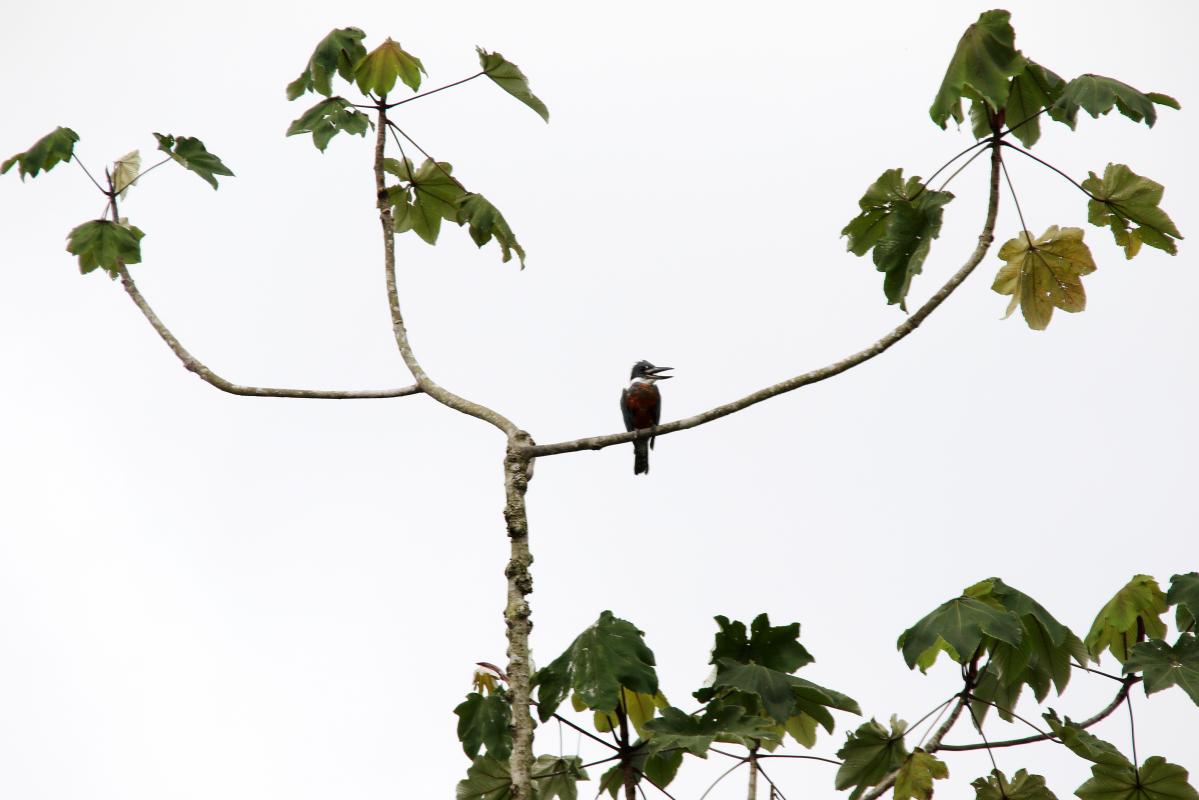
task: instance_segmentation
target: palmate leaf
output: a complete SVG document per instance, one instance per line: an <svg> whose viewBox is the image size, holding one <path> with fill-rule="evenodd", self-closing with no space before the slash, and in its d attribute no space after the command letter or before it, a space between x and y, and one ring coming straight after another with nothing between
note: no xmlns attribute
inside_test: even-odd
<svg viewBox="0 0 1199 800"><path fill-rule="evenodd" d="M531 92L527 78L515 64L508 61L498 52L489 52L480 47L476 47L482 69L490 79L507 92L535 111L545 122L549 122L549 112L544 103Z"/></svg>
<svg viewBox="0 0 1199 800"><path fill-rule="evenodd" d="M1148 178L1136 175L1126 165L1109 163L1105 169L1102 180L1092 171L1080 186L1093 197L1088 203L1088 222L1099 227L1109 226L1118 245L1124 248L1128 260L1138 253L1143 242L1173 255L1177 253L1176 240L1183 238L1171 219L1159 206L1164 190L1163 186ZM1129 228L1130 223L1135 223L1137 227Z"/></svg>
<svg viewBox="0 0 1199 800"><path fill-rule="evenodd" d="M1165 636L1166 628L1161 616L1168 608L1166 596L1152 577L1145 575L1136 575L1101 609L1084 641L1089 652L1096 659L1105 648L1121 662L1128 661L1133 645L1143 637L1159 640Z"/></svg>
<svg viewBox="0 0 1199 800"><path fill-rule="evenodd" d="M568 757L541 755L534 760L531 770L535 800L577 800L577 781L588 780L588 775L582 768L582 759L576 756ZM509 800L513 798L508 760L498 760L488 755L475 758L464 779L456 785L455 800Z"/></svg>
<svg viewBox="0 0 1199 800"><path fill-rule="evenodd" d="M727 688L752 694L759 698L766 713L778 723L782 724L795 714L796 704L789 675L757 664L744 664L727 658L719 660L713 684L713 689Z"/></svg>
<svg viewBox="0 0 1199 800"><path fill-rule="evenodd" d="M73 146L80 138L73 130L60 126L36 142L26 151L15 154L0 164L0 174L6 174L14 165L18 165L18 171L22 182L26 176L36 177L41 171L48 171L58 164L69 161L73 154Z"/></svg>
<svg viewBox="0 0 1199 800"><path fill-rule="evenodd" d="M479 754L481 747L485 747L487 754L497 759L506 760L511 752L512 742L510 706L503 692L495 692L485 696L476 692L468 694L466 700L453 710L458 717L457 734L467 757L473 759Z"/></svg>
<svg viewBox="0 0 1199 800"><path fill-rule="evenodd" d="M786 673L791 673L813 662L813 656L799 643L800 625L797 621L783 626L771 626L768 614L762 613L751 622L748 637L745 624L739 621L731 621L726 617L718 615L714 618L719 627L709 663L715 664L725 657L741 663L754 663Z"/></svg>
<svg viewBox="0 0 1199 800"><path fill-rule="evenodd" d="M894 800L931 800L933 793L933 780L944 779L950 777L947 765L932 755L918 748L905 759L896 777L894 791Z"/></svg>
<svg viewBox="0 0 1199 800"><path fill-rule="evenodd" d="M1107 114L1114 107L1122 114L1136 122L1144 121L1147 126L1152 127L1157 119L1155 104L1179 110L1181 105L1174 98L1156 92L1144 93L1118 80L1093 74L1085 74L1068 82L1050 110L1051 117L1075 128L1079 109L1085 110L1094 118Z"/></svg>
<svg viewBox="0 0 1199 800"><path fill-rule="evenodd" d="M944 129L950 116L959 124L963 121L961 102L963 95L987 102L993 111L1006 106L1010 89L1009 81L1024 69L1027 60L1014 47L1014 31L1010 24L1010 13L1001 9L982 13L977 22L971 25L961 37L930 111L930 115L935 123Z"/></svg>
<svg viewBox="0 0 1199 800"><path fill-rule="evenodd" d="M643 633L628 621L614 617L610 611L603 611L596 622L576 638L569 648L556 659L534 675L531 684L538 691L538 714L542 722L548 720L570 691L577 694L590 709L603 711L616 711L622 688L653 695L659 692L653 653L644 643Z"/></svg>
<svg viewBox="0 0 1199 800"><path fill-rule="evenodd" d="M1168 762L1160 756L1154 756L1145 760L1138 770L1129 765L1117 765L1098 764L1092 767L1092 777L1074 792L1083 800L1199 800L1199 793L1189 784L1187 769Z"/></svg>
<svg viewBox="0 0 1199 800"><path fill-rule="evenodd" d="M999 258L1007 262L997 273L992 288L995 292L1012 297L1005 314L1005 320L1019 306L1029 327L1035 330L1046 330L1055 307L1071 313L1085 310L1086 297L1080 277L1096 270L1090 251L1083 241L1083 231L1078 228L1060 228L1053 224L1036 241L1030 241L1027 232L1021 231L1017 237L1006 242L999 251Z"/></svg>
<svg viewBox="0 0 1199 800"><path fill-rule="evenodd" d="M1172 576L1170 585L1167 595L1167 603L1171 606L1176 606L1176 625L1180 631L1185 631L1195 625L1195 621L1199 618L1199 573L1191 572Z"/></svg>
<svg viewBox="0 0 1199 800"><path fill-rule="evenodd" d="M419 89L422 73L427 74L420 60L406 51L396 42L388 37L379 47L372 51L356 65L354 75L360 90L381 97L390 93L398 79L415 91Z"/></svg>
<svg viewBox="0 0 1199 800"><path fill-rule="evenodd" d="M625 690L621 694L620 707L623 708L628 720L639 735L645 735L645 723L654 718L658 710L669 706L667 699L661 692L653 695ZM611 712L595 711L592 723L599 732L604 733L619 729L619 716ZM580 712L586 710L587 706L578 695L572 695L572 703L576 710Z"/></svg>
<svg viewBox="0 0 1199 800"><path fill-rule="evenodd" d="M215 175L234 176L233 172L227 168L217 156L207 151L202 141L191 137L167 135L153 133L158 142L158 149L170 155L173 160L200 176L216 190L218 185Z"/></svg>
<svg viewBox="0 0 1199 800"><path fill-rule="evenodd" d="M511 260L513 251L517 254L522 270L525 266L525 253L501 212L484 197L476 193L467 193L458 198L458 210L455 218L459 225L469 224L469 234L480 249L489 241L494 238L501 249L503 263Z"/></svg>
<svg viewBox="0 0 1199 800"><path fill-rule="evenodd" d="M327 97L332 94L332 76L339 73L343 79L353 82L354 78L354 68L360 60L366 56L365 47L360 43L365 37L363 30L353 27L332 30L317 46L300 76L287 87L287 98L292 101L308 91L315 91Z"/></svg>
<svg viewBox="0 0 1199 800"><path fill-rule="evenodd" d="M943 604L901 634L897 642L909 669L932 662L922 659L930 650L934 656L943 650L960 663L968 663L987 642L998 640L1017 647L1020 643L1023 631L1019 617L1009 610L997 608L981 600L963 595Z"/></svg>
<svg viewBox="0 0 1199 800"><path fill-rule="evenodd" d="M1052 709L1042 716L1061 743L1081 758L1097 764L1132 768L1132 762L1112 744L1093 735L1071 721L1068 717L1063 721L1058 718Z"/></svg>
<svg viewBox="0 0 1199 800"><path fill-rule="evenodd" d="M682 761L683 751L675 750L668 752L651 752L642 746L640 740L633 745L638 751L629 762L632 769L632 783L638 787L643 778L647 778L663 789L672 782ZM623 766L619 762L602 774L599 780L596 797L606 792L615 800L623 793L625 775Z"/></svg>
<svg viewBox="0 0 1199 800"><path fill-rule="evenodd" d="M855 787L849 798L856 800L869 788L875 785L903 764L908 754L902 738L908 724L892 715L890 731L873 719L848 734L847 742L836 754L843 762L835 776L835 787L839 790Z"/></svg>
<svg viewBox="0 0 1199 800"><path fill-rule="evenodd" d="M842 229L841 234L848 238L848 250L860 256L873 249L873 259L877 269L885 273L884 291L889 304L898 304L906 311L906 297L913 276L920 273L931 246L931 241L940 235L944 205L953 199L952 193L926 189L916 175L904 181L902 168L886 170L867 190L859 202L861 212Z"/></svg>
<svg viewBox="0 0 1199 800"><path fill-rule="evenodd" d="M1137 643L1132 650L1131 656L1124 664L1124 673L1143 672L1144 686L1147 695L1176 685L1183 689L1195 703L1199 706L1199 641L1193 633L1181 635L1173 647L1160 639Z"/></svg>
<svg viewBox="0 0 1199 800"><path fill-rule="evenodd" d="M467 192L452 176L453 167L447 162L435 162L427 158L413 175L409 185L412 192L411 208L402 221L398 212L396 219L396 232L411 230L429 244L434 244L438 238L442 220L457 220L459 202Z"/></svg>
<svg viewBox="0 0 1199 800"><path fill-rule="evenodd" d="M748 713L743 707L729 704L709 706L702 715L693 716L673 707L663 709L661 717L648 721L645 726L652 751L659 752L671 748L680 748L705 759L710 745L716 740L751 747L764 742L778 742L781 738L776 726L763 717Z"/></svg>
<svg viewBox="0 0 1199 800"><path fill-rule="evenodd" d="M341 97L332 97L321 101L306 111L289 125L286 135L291 136L304 133L311 133L314 145L323 153L332 138L340 132L364 136L372 124L366 115L352 107L349 101Z"/></svg>
<svg viewBox="0 0 1199 800"><path fill-rule="evenodd" d="M137 227L104 220L85 222L71 230L68 236L67 252L78 256L81 273L86 274L102 267L115 278L120 267L141 262L140 241L145 234Z"/></svg>
<svg viewBox="0 0 1199 800"><path fill-rule="evenodd" d="M1019 769L1009 781L1001 771L994 769L990 776L977 778L971 784L976 790L976 800L1058 800L1053 792L1048 789L1043 776L1028 773L1023 769Z"/></svg>
<svg viewBox="0 0 1199 800"><path fill-rule="evenodd" d="M112 175L113 187L119 194L120 198L124 200L130 186L136 185L136 179L139 173L141 164L140 152L135 149L115 161L113 167Z"/></svg>
<svg viewBox="0 0 1199 800"><path fill-rule="evenodd" d="M1005 122L1012 134L1027 147L1032 147L1040 137L1040 117L1042 110L1052 107L1065 85L1065 81L1054 72L1028 59L1023 70L1012 79L1005 108ZM992 135L985 105L980 99L971 102L970 113L973 134L980 139Z"/></svg>

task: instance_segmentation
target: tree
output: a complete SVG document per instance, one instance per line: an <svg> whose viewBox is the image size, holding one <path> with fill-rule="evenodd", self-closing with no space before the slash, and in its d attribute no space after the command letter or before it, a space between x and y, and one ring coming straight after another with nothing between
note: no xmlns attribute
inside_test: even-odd
<svg viewBox="0 0 1199 800"><path fill-rule="evenodd" d="M513 480L512 483L513 488L516 488L519 482L518 480ZM445 397L449 401L453 402L453 398ZM519 524L519 520L518 518L517 524ZM429 393L435 393L434 391ZM514 497L514 495L511 496Z"/></svg>

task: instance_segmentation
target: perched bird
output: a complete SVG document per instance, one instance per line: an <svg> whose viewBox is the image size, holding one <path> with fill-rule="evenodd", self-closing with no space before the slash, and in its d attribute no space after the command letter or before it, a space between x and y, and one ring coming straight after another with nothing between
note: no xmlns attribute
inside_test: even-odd
<svg viewBox="0 0 1199 800"><path fill-rule="evenodd" d="M658 367L643 359L632 366L629 385L621 392L621 408L627 431L648 429L658 425L661 417L661 399L659 390L655 385L656 381L674 377L661 374L672 367ZM635 455L634 474L643 474L649 471L649 449L653 447L655 437L635 439L633 443Z"/></svg>

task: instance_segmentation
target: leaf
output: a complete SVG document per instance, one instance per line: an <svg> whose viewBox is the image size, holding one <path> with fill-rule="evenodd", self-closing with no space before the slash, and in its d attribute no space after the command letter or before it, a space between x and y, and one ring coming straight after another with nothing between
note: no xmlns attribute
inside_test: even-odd
<svg viewBox="0 0 1199 800"><path fill-rule="evenodd" d="M1142 638L1162 639L1167 629L1160 617L1167 609L1167 599L1152 576L1136 575L1101 609L1085 639L1086 648L1096 659L1105 648L1121 662L1127 662L1134 644ZM1144 637L1140 635L1143 629Z"/></svg>
<svg viewBox="0 0 1199 800"><path fill-rule="evenodd" d="M784 726L785 732L791 735L802 746L809 749L816 744L818 721L813 717L805 713L800 713L790 718Z"/></svg>
<svg viewBox="0 0 1199 800"><path fill-rule="evenodd" d="M476 48L482 68L489 78L507 92L535 111L545 122L549 122L549 112L544 103L531 92L526 76L516 65L508 61L498 52L489 52L480 47Z"/></svg>
<svg viewBox="0 0 1199 800"><path fill-rule="evenodd" d="M718 705L707 707L701 716L693 716L673 707L664 708L660 717L646 722L645 727L653 751L658 752L670 748L679 748L705 759L707 752L713 742L717 740L751 747L762 741L779 741L781 737L773 725L766 719L746 712L746 708L736 705Z"/></svg>
<svg viewBox="0 0 1199 800"><path fill-rule="evenodd" d="M73 130L60 126L36 142L26 151L15 154L0 165L0 174L6 174L14 164L18 164L18 171L22 181L27 176L36 177L40 171L49 171L59 163L70 161L73 154L73 146L80 138Z"/></svg>
<svg viewBox="0 0 1199 800"><path fill-rule="evenodd" d="M332 94L331 77L338 72L345 80L353 82L354 68L360 60L366 56L365 47L360 43L365 37L363 30L353 27L332 30L316 47L305 69L298 78L287 86L287 98L292 101L308 91L315 91L327 97Z"/></svg>
<svg viewBox="0 0 1199 800"><path fill-rule="evenodd" d="M511 260L513 250L518 255L522 270L525 265L525 252L500 211L480 194L466 193L459 198L456 220L460 226L469 223L469 232L473 241L480 248L494 237L502 252L502 261L506 263Z"/></svg>
<svg viewBox="0 0 1199 800"><path fill-rule="evenodd" d="M85 222L71 230L68 236L67 252L78 256L81 272L85 274L102 267L115 278L120 267L141 262L140 241L145 233L133 226L123 225L106 220Z"/></svg>
<svg viewBox="0 0 1199 800"><path fill-rule="evenodd" d="M657 752L650 755L645 759L642 770L647 780L660 788L664 788L672 782L676 776L683 759L684 753L680 749L668 752Z"/></svg>
<svg viewBox="0 0 1199 800"><path fill-rule="evenodd" d="M1067 717L1063 723L1052 710L1042 715L1053 732L1066 747L1083 759L1099 764L1132 768L1132 762L1112 744L1093 735L1074 723Z"/></svg>
<svg viewBox="0 0 1199 800"><path fill-rule="evenodd" d="M1018 304L1029 327L1035 330L1045 330L1050 322L1054 307L1073 313L1085 310L1085 293L1080 277L1096 270L1089 248L1083 243L1083 231L1079 228L1051 226L1034 242L1030 242L1027 232L1021 231L1017 237L1006 242L999 251L999 258L1007 262L997 273L992 288L996 293L1012 296L1004 318L1010 317Z"/></svg>
<svg viewBox="0 0 1199 800"><path fill-rule="evenodd" d="M395 85L397 78L416 92L421 84L421 73L427 74L420 60L407 52L396 42L388 38L356 65L354 74L359 88L363 93L372 93L380 98L390 93Z"/></svg>
<svg viewBox="0 0 1199 800"><path fill-rule="evenodd" d="M1172 576L1170 585L1167 595L1167 603L1171 606L1176 606L1176 625L1181 632L1195 625L1195 621L1199 618L1199 573L1191 572Z"/></svg>
<svg viewBox="0 0 1199 800"><path fill-rule="evenodd" d="M1160 756L1154 756L1145 760L1138 771L1132 765L1122 766L1099 764L1092 767L1092 777L1074 792L1083 800L1199 800L1199 793L1189 784L1187 770L1182 767L1168 762Z"/></svg>
<svg viewBox="0 0 1199 800"><path fill-rule="evenodd" d="M909 755L900 768L895 782L894 800L931 800L933 793L933 780L948 778L949 774L947 765L932 755L918 748Z"/></svg>
<svg viewBox="0 0 1199 800"><path fill-rule="evenodd" d="M577 784L580 781L590 780L582 765L582 759L576 755L568 757L547 755L541 755L536 758L531 768L531 772L536 800L577 800L578 795Z"/></svg>
<svg viewBox="0 0 1199 800"><path fill-rule="evenodd" d="M286 135L291 136L304 133L312 133L314 144L320 151L324 152L330 140L338 133L343 132L364 136L371 125L369 118L355 108L343 97L332 97L321 101L306 111L289 125Z"/></svg>
<svg viewBox="0 0 1199 800"><path fill-rule="evenodd" d="M714 617L719 627L709 663L715 664L721 659L726 658L743 663L755 663L785 673L791 673L813 662L813 656L799 643L800 625L797 621L783 626L771 626L768 614L762 613L751 622L748 638L744 623L737 621L730 622L724 615Z"/></svg>
<svg viewBox="0 0 1199 800"><path fill-rule="evenodd" d="M1014 31L1010 24L1010 13L1001 9L982 13L977 22L971 25L961 37L930 111L933 121L943 129L951 116L959 125L963 120L960 98L973 96L988 103L993 110L1003 108L1007 102L1010 89L1009 80L1023 71L1027 60L1014 48Z"/></svg>
<svg viewBox="0 0 1199 800"><path fill-rule="evenodd" d="M139 151L135 149L115 161L112 175L114 188L119 194L121 199L124 199L130 186L136 185L136 179L140 171L141 159Z"/></svg>
<svg viewBox="0 0 1199 800"><path fill-rule="evenodd" d="M1183 689L1195 703L1199 706L1199 641L1193 633L1181 635L1173 647L1160 639L1137 643L1132 650L1131 657L1124 664L1125 674L1142 671L1146 695L1177 685Z"/></svg>
<svg viewBox="0 0 1199 800"><path fill-rule="evenodd" d="M510 706L503 692L496 692L486 696L473 691L453 712L458 716L457 734L467 757L473 759L479 754L481 747L486 747L487 755L505 761L511 753L512 742Z"/></svg>
<svg viewBox="0 0 1199 800"><path fill-rule="evenodd" d="M778 723L783 724L794 714L796 706L789 675L757 664L745 664L726 658L720 660L713 684L714 688L726 687L756 695L760 698L765 711Z"/></svg>
<svg viewBox="0 0 1199 800"><path fill-rule="evenodd" d="M937 642L943 640L952 650L945 650L960 663L968 663L987 641L998 640L1014 646L1020 643L1022 630L1019 618L1010 611L997 609L977 599L963 595L943 604L905 631L898 639L897 646L902 652L909 669L916 667L922 656L931 649L943 649Z"/></svg>
<svg viewBox="0 0 1199 800"><path fill-rule="evenodd" d="M1144 121L1151 128L1157 119L1155 104L1180 110L1179 102L1167 95L1156 93L1144 93L1118 80L1093 74L1085 74L1068 82L1050 110L1050 115L1055 119L1075 128L1079 109L1085 110L1094 118L1107 114L1115 107L1120 113L1136 122Z"/></svg>
<svg viewBox="0 0 1199 800"><path fill-rule="evenodd" d="M981 777L970 783L976 790L976 800L1058 800L1053 792L1048 789L1043 776L1028 773L1020 768L1009 782L999 769L994 769L989 777Z"/></svg>
<svg viewBox="0 0 1199 800"><path fill-rule="evenodd" d="M538 714L542 722L548 720L570 691L575 692L586 705L593 710L614 711L619 701L621 688L657 695L658 686L653 653L644 643L642 632L629 622L613 616L610 611L603 611L596 622L577 637L568 649L546 667L536 672L530 685L538 690Z"/></svg>
<svg viewBox="0 0 1199 800"><path fill-rule="evenodd" d="M620 704L625 710L628 720L639 735L643 735L643 729L647 720L653 719L658 709L668 707L668 701L661 692L652 695L624 690L622 694ZM615 713L595 711L593 724L599 732L605 733L619 728L619 718ZM582 704L584 710L586 706L576 695L572 695L572 703L577 706Z"/></svg>
<svg viewBox="0 0 1199 800"><path fill-rule="evenodd" d="M1006 106L1005 121L1012 134L1024 145L1031 148L1040 137L1040 114L1042 110L1052 106L1064 89L1065 83L1062 77L1029 59L1024 70L1012 79Z"/></svg>
<svg viewBox="0 0 1199 800"><path fill-rule="evenodd" d="M1094 198L1088 202L1088 221L1095 226L1110 226L1116 243L1125 249L1126 258L1130 259L1138 253L1143 242L1173 255L1177 253L1176 240L1183 238L1171 219L1159 206L1165 187L1152 180L1135 174L1125 165L1108 163L1102 181L1092 171L1080 186ZM1139 226L1130 230L1129 222Z"/></svg>
<svg viewBox="0 0 1199 800"><path fill-rule="evenodd" d="M480 756L475 758L467 773L467 777L456 785L455 800L508 800L512 799L511 776L508 763L488 756Z"/></svg>
<svg viewBox="0 0 1199 800"><path fill-rule="evenodd" d="M201 140L190 137L166 135L154 133L159 145L158 149L168 154L177 162L189 170L195 172L215 189L219 187L215 175L234 176L233 172L227 168L217 156L207 151Z"/></svg>
<svg viewBox="0 0 1199 800"><path fill-rule="evenodd" d="M867 190L859 202L861 213L847 224L840 234L849 238L848 249L859 257L873 248L873 259L877 269L885 273L884 290L889 304L899 304L906 312L906 297L913 276L920 273L933 239L938 238L942 224L943 206L954 198L952 193L927 190L916 175L904 183L902 168L885 171Z"/></svg>
<svg viewBox="0 0 1199 800"><path fill-rule="evenodd" d="M902 736L907 727L905 722L892 715L890 732L873 719L849 733L846 744L836 753L843 761L835 777L835 789L843 790L852 786L857 788L849 795L850 800L855 800L870 787L875 785L903 764L908 754Z"/></svg>
<svg viewBox="0 0 1199 800"><path fill-rule="evenodd" d="M446 162L434 162L427 158L412 177L410 184L412 202L402 225L397 224L397 232L411 229L429 244L434 244L439 234L442 220L457 220L459 202L467 192L452 176L452 165Z"/></svg>

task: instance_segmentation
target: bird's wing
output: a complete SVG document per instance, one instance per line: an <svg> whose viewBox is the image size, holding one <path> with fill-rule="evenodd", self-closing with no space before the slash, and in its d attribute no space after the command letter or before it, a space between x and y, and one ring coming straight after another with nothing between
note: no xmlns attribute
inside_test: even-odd
<svg viewBox="0 0 1199 800"><path fill-rule="evenodd" d="M654 405L652 413L653 423L654 427L659 426L661 414L661 402L660 393L656 386L654 386L657 401ZM650 437L650 447L653 448L656 438L657 437Z"/></svg>
<svg viewBox="0 0 1199 800"><path fill-rule="evenodd" d="M626 430L630 431L634 430L634 425L631 411L628 402L628 388L622 390L620 402L622 415L626 426Z"/></svg>

